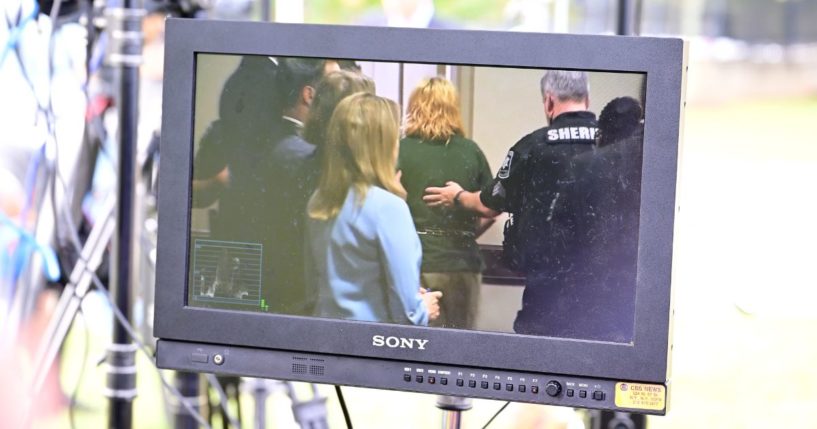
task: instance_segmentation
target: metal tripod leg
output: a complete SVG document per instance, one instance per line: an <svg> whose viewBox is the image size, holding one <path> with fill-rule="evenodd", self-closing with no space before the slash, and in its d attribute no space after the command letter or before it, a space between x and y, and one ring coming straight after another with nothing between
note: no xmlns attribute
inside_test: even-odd
<svg viewBox="0 0 817 429"><path fill-rule="evenodd" d="M94 273L100 264L105 250L112 237L115 227L113 212L115 205L115 199L111 198L105 201L104 212L108 214L94 226L70 275L69 282L65 287L47 328L39 343L34 361L34 374L31 394L35 396L40 392L45 379L68 332L83 299L91 287Z"/></svg>
<svg viewBox="0 0 817 429"><path fill-rule="evenodd" d="M254 414L253 429L265 429L267 416L266 413L266 407L267 399L272 392L269 383L272 381L258 378L243 378L243 388L250 392L252 396L254 404Z"/></svg>
<svg viewBox="0 0 817 429"><path fill-rule="evenodd" d="M294 419L302 429L328 429L329 427L327 418L328 414L326 406L327 398L320 396L316 384L310 384L312 394L312 398L308 400L299 400L295 392L293 383L289 382L284 382L286 391L292 403L292 410Z"/></svg>

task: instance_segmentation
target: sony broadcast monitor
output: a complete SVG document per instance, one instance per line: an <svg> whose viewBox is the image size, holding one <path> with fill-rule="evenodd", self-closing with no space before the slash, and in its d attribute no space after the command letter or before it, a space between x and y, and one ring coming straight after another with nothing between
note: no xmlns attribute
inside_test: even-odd
<svg viewBox="0 0 817 429"><path fill-rule="evenodd" d="M161 367L581 407L665 413L670 347L672 242L685 49L681 40L664 39L169 20L167 26L155 334L160 340L156 357Z"/></svg>

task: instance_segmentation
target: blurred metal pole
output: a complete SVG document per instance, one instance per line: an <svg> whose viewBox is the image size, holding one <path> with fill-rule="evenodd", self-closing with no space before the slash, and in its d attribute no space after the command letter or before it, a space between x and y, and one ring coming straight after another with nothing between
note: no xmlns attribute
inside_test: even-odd
<svg viewBox="0 0 817 429"><path fill-rule="evenodd" d="M111 256L110 291L118 309L131 321L130 287L133 282L133 255L135 174L138 116L139 82L139 67L142 61L142 46L143 42L142 23L145 11L140 0L122 0L122 7L108 8L106 12L110 41L107 61L119 71L119 95L117 99L118 119L118 139L119 143L116 224ZM137 348L129 336L127 330L114 319L113 328L113 342L107 352L107 382L105 392L109 400L109 411L108 428L130 429L132 425L132 402L137 394L135 356Z"/></svg>
<svg viewBox="0 0 817 429"><path fill-rule="evenodd" d="M783 1L782 8L783 6L783 45L787 52L792 45L798 42L799 37L798 18L799 14L800 2L793 0Z"/></svg>
<svg viewBox="0 0 817 429"><path fill-rule="evenodd" d="M272 392L269 386L270 381L265 379L253 378L248 378L243 380L248 386L254 401L254 416L253 429L265 429L266 427L267 413L266 415L267 399Z"/></svg>
<svg viewBox="0 0 817 429"><path fill-rule="evenodd" d="M265 22L269 22L271 19L271 14L270 1L272 0L260 0L261 16L261 21Z"/></svg>
<svg viewBox="0 0 817 429"><path fill-rule="evenodd" d="M183 399L189 403L196 412L200 413L203 400L201 396L199 374L178 371L175 375L174 380L174 385L179 391ZM181 402L177 402L173 408L174 414L174 429L195 429L199 428L199 423L185 408ZM226 419L226 415L221 418Z"/></svg>
<svg viewBox="0 0 817 429"><path fill-rule="evenodd" d="M293 416L296 422L301 428L316 429L329 429L328 418L327 420L328 413L326 405L327 398L320 396L316 384L310 384L312 392L312 398L304 401L299 400L295 392L293 383L289 382L284 382L285 389L292 403L292 408Z"/></svg>
<svg viewBox="0 0 817 429"><path fill-rule="evenodd" d="M618 0L616 34L621 35L638 35L640 32L639 17L640 19L640 0Z"/></svg>
<svg viewBox="0 0 817 429"><path fill-rule="evenodd" d="M445 410L443 412L442 429L461 429L461 411L457 411Z"/></svg>
<svg viewBox="0 0 817 429"><path fill-rule="evenodd" d="M442 421L441 425L442 429L460 429L461 423L462 412L472 409L472 401L470 398L451 396L441 395L437 397L436 407L443 411Z"/></svg>

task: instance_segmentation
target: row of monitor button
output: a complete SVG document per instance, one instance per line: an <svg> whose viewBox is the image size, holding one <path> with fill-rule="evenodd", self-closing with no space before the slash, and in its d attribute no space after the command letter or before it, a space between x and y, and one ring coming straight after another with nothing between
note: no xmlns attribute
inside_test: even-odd
<svg viewBox="0 0 817 429"><path fill-rule="evenodd" d="M436 384L438 379L434 376L429 376L427 380L429 384ZM445 377L441 377L439 380L440 384L444 385L448 385L448 379ZM404 374L403 378L405 382L410 382L412 379L411 374ZM424 375L417 375L415 379L419 383L424 383Z"/></svg>
<svg viewBox="0 0 817 429"><path fill-rule="evenodd" d="M605 400L605 394L601 391L594 391L591 396L595 400ZM428 376L427 380L428 384L436 384L438 380L436 376ZM487 389L491 387L489 381L481 381L479 386L483 389ZM532 394L539 394L539 387L535 385L529 387ZM502 384L498 382L494 382L492 386L494 390L502 390ZM519 391L523 393L527 391L527 385L519 385L515 388ZM468 380L468 387L473 388L477 387L477 380ZM574 397L575 393L574 389L566 389L566 396L570 397ZM442 385L447 385L448 381L447 377L440 377L438 382ZM507 383L504 389L510 392L514 390L514 384ZM423 375L415 375L416 382L423 383L425 379ZM408 382L412 381L412 374L403 374L404 381ZM455 384L459 387L463 387L466 382L462 379L457 379ZM579 398L586 398L588 392L585 390L579 390Z"/></svg>
<svg viewBox="0 0 817 429"><path fill-rule="evenodd" d="M483 389L488 389L492 385L487 381L481 381L479 386ZM502 383L498 382L494 382L492 386L494 390L502 390ZM477 388L477 380L469 380L467 385L471 388ZM523 393L527 391L527 385L520 385L515 388L520 392L524 392ZM505 390L509 391L509 392L514 390L514 385L509 383L505 384ZM531 393L537 394L539 390L539 386L531 386ZM457 379L456 384L461 387L464 386L464 379Z"/></svg>
<svg viewBox="0 0 817 429"><path fill-rule="evenodd" d="M605 393L601 391L593 391L592 394L592 399L601 401L605 399ZM566 396L570 397L574 397L575 394L574 389L566 389ZM586 390L580 390L578 394L579 398L586 398L588 393Z"/></svg>
<svg viewBox="0 0 817 429"><path fill-rule="evenodd" d="M414 379L419 383L423 383L427 379L428 384L434 384L438 381L436 376L430 376L426 379L422 375L416 375ZM487 389L491 387L489 381L481 381L479 386L483 389ZM539 394L539 387L534 385L529 387L532 394ZM467 385L471 388L477 388L477 380L469 380ZM502 390L502 384L498 382L494 382L492 386L494 390ZM527 392L527 385L519 385L516 389L520 392ZM445 377L440 377L439 381L441 385L447 385L449 380ZM465 381L462 379L456 379L456 385L460 387L464 387ZM411 374L404 374L403 379L407 382L413 381ZM505 385L505 390L510 391L514 391L514 385L509 383Z"/></svg>

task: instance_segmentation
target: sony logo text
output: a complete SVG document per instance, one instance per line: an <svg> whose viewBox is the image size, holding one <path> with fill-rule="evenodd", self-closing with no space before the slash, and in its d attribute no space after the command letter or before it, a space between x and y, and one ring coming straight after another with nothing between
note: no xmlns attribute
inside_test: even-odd
<svg viewBox="0 0 817 429"><path fill-rule="evenodd" d="M420 339L396 337L392 336L386 337L382 335L374 335L372 338L372 345L376 347L403 348L425 350L425 345L430 341L426 339Z"/></svg>

